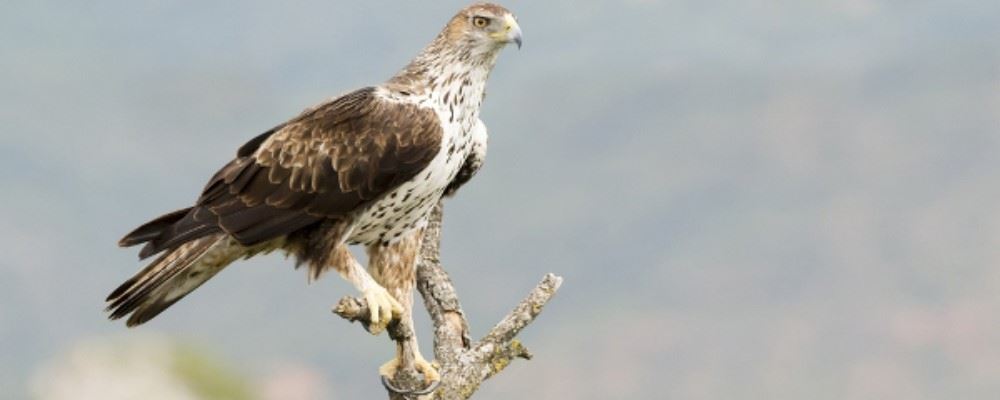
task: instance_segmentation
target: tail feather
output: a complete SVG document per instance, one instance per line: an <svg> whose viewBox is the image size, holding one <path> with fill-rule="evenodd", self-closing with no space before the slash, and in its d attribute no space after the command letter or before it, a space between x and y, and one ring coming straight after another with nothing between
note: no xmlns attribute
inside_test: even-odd
<svg viewBox="0 0 1000 400"><path fill-rule="evenodd" d="M216 223L217 217L206 207L191 207L166 214L142 225L131 232L119 241L120 246L127 247L145 243L139 254L139 259L145 259L160 252L173 250L185 243L204 237L223 232Z"/></svg>
<svg viewBox="0 0 1000 400"><path fill-rule="evenodd" d="M127 301L138 297L158 287L166 280L198 261L209 249L214 242L211 237L206 240L194 241L185 244L172 251L163 254L134 276L117 288L107 299L110 303L109 308L117 308Z"/></svg>
<svg viewBox="0 0 1000 400"><path fill-rule="evenodd" d="M171 254L169 253L165 253L152 262L141 271L117 287L106 299L107 302L111 302L116 299L121 298L128 290L133 288L140 279L146 279L153 269L159 267L165 261L163 260Z"/></svg>
<svg viewBox="0 0 1000 400"><path fill-rule="evenodd" d="M186 243L159 257L148 266L109 294L107 311L111 313L109 318L116 319L132 314L127 323L129 327L141 324L151 319L201 285L242 254L242 248L225 235L212 235Z"/></svg>
<svg viewBox="0 0 1000 400"><path fill-rule="evenodd" d="M177 231L179 223L168 228L169 230L150 241L141 249L139 255L140 259L144 259L149 257L166 249L174 248L179 245L213 233L218 233L219 229L211 225L201 225L188 228L183 231Z"/></svg>
<svg viewBox="0 0 1000 400"><path fill-rule="evenodd" d="M180 220L190 212L192 208L190 207L166 214L155 219L140 226L128 234L119 241L119 246L124 247L128 247L154 240L158 237L167 229Z"/></svg>

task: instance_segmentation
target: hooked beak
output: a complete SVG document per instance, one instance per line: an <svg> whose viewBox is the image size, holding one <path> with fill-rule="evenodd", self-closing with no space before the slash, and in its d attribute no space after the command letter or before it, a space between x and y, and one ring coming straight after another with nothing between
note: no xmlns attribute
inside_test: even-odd
<svg viewBox="0 0 1000 400"><path fill-rule="evenodd" d="M516 43L519 50L522 45L522 32L516 20L512 15L508 14L505 18L506 43Z"/></svg>

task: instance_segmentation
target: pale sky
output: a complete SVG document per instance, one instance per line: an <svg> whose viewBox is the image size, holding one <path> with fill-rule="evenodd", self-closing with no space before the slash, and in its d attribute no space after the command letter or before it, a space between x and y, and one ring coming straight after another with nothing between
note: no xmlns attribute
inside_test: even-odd
<svg viewBox="0 0 1000 400"><path fill-rule="evenodd" d="M548 271L567 278L558 296L522 337L537 358L516 364L483 387L480 398L875 399L992 399L1000 395L1000 35L1000 3L993 1L635 1L562 1L505 3L519 16L526 46L505 51L491 80L482 116L492 136L486 168L447 206L444 256L476 334L482 334ZM319 373L338 399L381 397L375 369L391 356L391 344L330 316L329 306L354 290L333 275L307 287L305 274L277 255L236 264L146 326L130 331L101 314L105 295L139 268L134 250L116 248L118 238L142 221L193 202L203 184L242 143L325 98L386 79L407 62L465 2L230 2L14 1L0 15L0 182L6 190L0 232L7 253L0 261L0 398L24 398L27 380L46 362L91 339L120 340L143 335L174 337L211 347L250 376L265 376L277 365L303 365ZM424 317L419 335L429 350L430 331Z"/></svg>

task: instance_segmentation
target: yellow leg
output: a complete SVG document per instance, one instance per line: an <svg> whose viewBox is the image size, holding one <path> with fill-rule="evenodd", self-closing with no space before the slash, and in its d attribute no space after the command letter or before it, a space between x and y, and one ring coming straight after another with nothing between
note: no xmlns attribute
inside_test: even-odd
<svg viewBox="0 0 1000 400"><path fill-rule="evenodd" d="M423 375L425 383L430 384L440 380L440 375L435 366L424 358L418 348L415 339L411 339L397 343L396 357L379 367L379 374L384 377L392 380L396 375L401 365L406 359L410 359L415 370Z"/></svg>
<svg viewBox="0 0 1000 400"><path fill-rule="evenodd" d="M418 230L387 246L375 245L368 247L369 269L375 280L386 288L389 292L402 306L400 323L403 330L414 334L404 338L396 338L396 357L378 368L380 375L391 380L396 374L399 368L404 365L412 365L415 370L423 374L425 381L429 383L439 381L440 375L435 367L423 357L419 350L413 329L412 315L413 293L415 282L415 273L422 241L422 230Z"/></svg>
<svg viewBox="0 0 1000 400"><path fill-rule="evenodd" d="M394 316L399 316L403 314L404 308L386 289L376 284L363 290L363 295L368 304L370 312L370 319L369 332L374 335L378 335L388 327Z"/></svg>
<svg viewBox="0 0 1000 400"><path fill-rule="evenodd" d="M388 290L362 267L350 253L346 246L340 246L335 251L333 258L333 263L343 278L353 284L361 293L368 304L370 315L370 321L369 330L374 336L385 330L394 317L400 317L403 313L404 307Z"/></svg>

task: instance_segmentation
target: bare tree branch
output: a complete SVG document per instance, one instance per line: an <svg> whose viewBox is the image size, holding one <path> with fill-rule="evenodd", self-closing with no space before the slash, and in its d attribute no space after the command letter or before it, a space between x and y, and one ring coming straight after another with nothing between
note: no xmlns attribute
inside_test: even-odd
<svg viewBox="0 0 1000 400"><path fill-rule="evenodd" d="M388 397L393 400L419 399L469 399L483 382L503 370L516 358L530 359L533 355L515 337L538 316L543 308L561 286L562 278L550 273L509 313L478 342L471 342L468 324L453 285L440 263L440 245L442 210L440 203L431 213L428 226L425 230L420 263L416 271L417 286L434 326L434 348L435 360L442 378L439 386L429 393L407 394L394 393L391 389ZM363 299L345 297L334 307L334 313L350 321L358 321L367 329L368 306ZM423 385L420 375L413 369L412 360L401 360L399 371L393 379L393 387L411 388ZM413 327L394 321L389 327L389 335L396 341L413 336Z"/></svg>
<svg viewBox="0 0 1000 400"><path fill-rule="evenodd" d="M549 273L544 278L526 298L506 316L483 338L482 342L498 344L508 343L523 329L539 315L543 307L552 297L559 288L562 282L562 278Z"/></svg>

